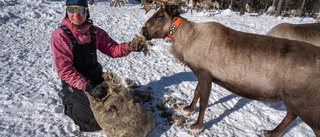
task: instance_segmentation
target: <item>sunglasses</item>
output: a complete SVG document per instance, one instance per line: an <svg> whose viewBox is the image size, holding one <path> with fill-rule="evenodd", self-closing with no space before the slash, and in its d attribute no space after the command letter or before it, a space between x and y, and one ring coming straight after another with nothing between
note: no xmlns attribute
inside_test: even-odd
<svg viewBox="0 0 320 137"><path fill-rule="evenodd" d="M80 14L84 14L85 12L88 8L89 7L79 6L66 6L66 8L69 13L74 14L76 12Z"/></svg>

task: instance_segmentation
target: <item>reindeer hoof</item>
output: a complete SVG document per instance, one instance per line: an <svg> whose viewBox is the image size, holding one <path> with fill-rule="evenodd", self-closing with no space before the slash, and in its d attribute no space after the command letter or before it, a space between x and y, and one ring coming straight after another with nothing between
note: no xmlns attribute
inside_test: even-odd
<svg viewBox="0 0 320 137"><path fill-rule="evenodd" d="M204 130L204 126L202 126L200 127L194 124L190 126L189 129L189 133L192 134L198 134Z"/></svg>
<svg viewBox="0 0 320 137"><path fill-rule="evenodd" d="M191 111L186 107L185 106L182 110L182 113L186 116L187 116L191 115L195 113L195 111Z"/></svg>
<svg viewBox="0 0 320 137"><path fill-rule="evenodd" d="M271 137L270 131L266 130L262 130L261 132L260 130L260 136L263 137Z"/></svg>

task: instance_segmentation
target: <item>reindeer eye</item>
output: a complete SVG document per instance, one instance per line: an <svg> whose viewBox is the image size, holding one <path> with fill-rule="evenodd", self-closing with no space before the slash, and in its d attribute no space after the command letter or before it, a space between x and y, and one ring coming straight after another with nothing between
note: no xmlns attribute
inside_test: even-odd
<svg viewBox="0 0 320 137"><path fill-rule="evenodd" d="M158 14L157 19L161 19L165 16L162 15L159 15Z"/></svg>

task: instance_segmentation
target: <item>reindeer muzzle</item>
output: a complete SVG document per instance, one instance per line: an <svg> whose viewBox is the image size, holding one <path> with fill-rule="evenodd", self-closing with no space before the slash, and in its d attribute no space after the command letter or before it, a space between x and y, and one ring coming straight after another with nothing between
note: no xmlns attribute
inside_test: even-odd
<svg viewBox="0 0 320 137"><path fill-rule="evenodd" d="M148 33L147 28L146 30L145 25L144 25L140 28L139 29L139 34L144 36L146 39L147 40L151 40L152 38Z"/></svg>

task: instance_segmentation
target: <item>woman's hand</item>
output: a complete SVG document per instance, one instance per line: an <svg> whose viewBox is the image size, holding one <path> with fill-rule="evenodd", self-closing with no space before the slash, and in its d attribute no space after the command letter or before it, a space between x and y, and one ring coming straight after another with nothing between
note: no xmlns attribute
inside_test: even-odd
<svg viewBox="0 0 320 137"><path fill-rule="evenodd" d="M101 84L99 84L94 86L90 84L86 87L86 92L87 92L92 96L96 98L97 98L101 99L107 95L107 89L105 89L105 87Z"/></svg>
<svg viewBox="0 0 320 137"><path fill-rule="evenodd" d="M146 43L146 38L143 36L141 36L135 35L135 37L130 44L131 51L135 51L140 52L142 51Z"/></svg>

